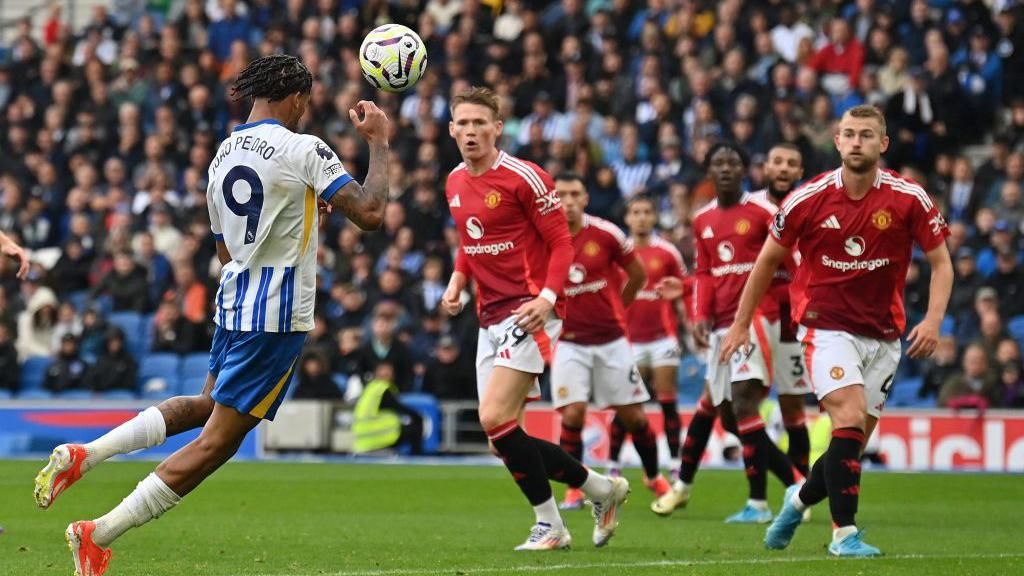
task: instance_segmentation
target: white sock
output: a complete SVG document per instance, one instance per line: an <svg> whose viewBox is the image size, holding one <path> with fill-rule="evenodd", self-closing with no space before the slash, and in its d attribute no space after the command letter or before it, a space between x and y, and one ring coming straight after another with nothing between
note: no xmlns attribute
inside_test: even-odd
<svg viewBox="0 0 1024 576"><path fill-rule="evenodd" d="M612 487L612 482L610 478L588 469L588 475L581 488L586 495L592 499L601 499L605 498L611 493Z"/></svg>
<svg viewBox="0 0 1024 576"><path fill-rule="evenodd" d="M680 493L689 494L691 491L692 485L686 483L681 480L676 480L673 484L673 490Z"/></svg>
<svg viewBox="0 0 1024 576"><path fill-rule="evenodd" d="M166 425L163 415L157 407L150 407L140 413L135 417L112 430L96 440L85 445L87 455L82 465L83 473L114 455L125 454L141 449L152 447L162 444L166 439Z"/></svg>
<svg viewBox="0 0 1024 576"><path fill-rule="evenodd" d="M759 510L768 510L768 505L766 500L762 500L748 499L747 504L752 507Z"/></svg>
<svg viewBox="0 0 1024 576"><path fill-rule="evenodd" d="M795 492L790 501L797 510L797 511L802 512L807 509L807 505L800 500L799 495L799 490Z"/></svg>
<svg viewBox="0 0 1024 576"><path fill-rule="evenodd" d="M546 501L538 505L533 507L536 517L536 523L546 523L559 530L563 529L564 525L559 513L554 497L553 496Z"/></svg>
<svg viewBox="0 0 1024 576"><path fill-rule="evenodd" d="M669 469L672 471L678 471L681 467L681 460L677 458L674 458L669 460Z"/></svg>
<svg viewBox="0 0 1024 576"><path fill-rule="evenodd" d="M835 528L833 531L833 541L838 542L851 535L856 533L858 531L855 525L842 526L844 527Z"/></svg>
<svg viewBox="0 0 1024 576"><path fill-rule="evenodd" d="M111 511L95 521L96 528L93 534L94 543L105 548L129 529L140 526L153 519L158 518L165 512L180 502L181 498L170 489L154 472L137 484L136 489Z"/></svg>

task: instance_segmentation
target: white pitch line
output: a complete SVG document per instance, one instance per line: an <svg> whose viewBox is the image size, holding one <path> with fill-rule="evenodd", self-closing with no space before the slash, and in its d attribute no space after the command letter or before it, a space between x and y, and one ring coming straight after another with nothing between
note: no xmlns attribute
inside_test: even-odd
<svg viewBox="0 0 1024 576"><path fill-rule="evenodd" d="M595 569L681 567L804 563L817 562L835 562L841 559L825 555L809 557L796 557L720 560L672 560L608 563L583 563L492 567L466 567L456 566L434 569L396 569L339 571L330 573L280 574L267 576L411 576L437 574L466 574L555 572L570 569ZM954 560L999 559L1024 559L1024 552L1018 553L964 554L945 554L939 555L919 554L883 555L877 560Z"/></svg>

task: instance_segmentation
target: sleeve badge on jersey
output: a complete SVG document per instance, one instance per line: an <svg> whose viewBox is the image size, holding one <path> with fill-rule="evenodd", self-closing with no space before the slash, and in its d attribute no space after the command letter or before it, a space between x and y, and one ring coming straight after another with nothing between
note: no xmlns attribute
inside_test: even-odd
<svg viewBox="0 0 1024 576"><path fill-rule="evenodd" d="M341 163L334 163L323 170L324 175L327 177L332 177L341 173L343 169Z"/></svg>
<svg viewBox="0 0 1024 576"><path fill-rule="evenodd" d="M317 141L315 145L315 151L320 158L324 160L330 160L334 158L334 154L332 150L320 141Z"/></svg>
<svg viewBox="0 0 1024 576"><path fill-rule="evenodd" d="M785 224L785 216L784 211L780 209L774 216L773 225L775 232L780 233L784 230Z"/></svg>
<svg viewBox="0 0 1024 576"><path fill-rule="evenodd" d="M562 207L562 200L554 190L551 190L543 195L539 195L535 201L537 204L537 211L540 212L541 216L546 216Z"/></svg>
<svg viewBox="0 0 1024 576"><path fill-rule="evenodd" d="M883 231L889 228L892 223L892 215L888 210L882 209L873 213L871 217L872 224L879 230Z"/></svg>
<svg viewBox="0 0 1024 576"><path fill-rule="evenodd" d="M933 235L937 236L941 236L947 224L944 218L941 214L937 214L928 221L931 227Z"/></svg>

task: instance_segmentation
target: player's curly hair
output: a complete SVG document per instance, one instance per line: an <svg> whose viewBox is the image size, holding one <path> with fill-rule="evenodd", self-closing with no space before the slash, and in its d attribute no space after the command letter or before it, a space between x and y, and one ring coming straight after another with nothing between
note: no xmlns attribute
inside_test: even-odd
<svg viewBox="0 0 1024 576"><path fill-rule="evenodd" d="M742 146L733 141L723 140L714 143L705 154L703 163L705 171L710 168L711 161L715 154L722 150L730 150L736 152L739 157L742 164L746 169L750 164L749 156Z"/></svg>
<svg viewBox="0 0 1024 576"><path fill-rule="evenodd" d="M312 82L312 75L309 69L295 56L277 54L262 57L248 64L238 76L232 88L231 95L236 100L243 98L265 98L272 102L282 100L292 94L298 93L305 94L311 92Z"/></svg>

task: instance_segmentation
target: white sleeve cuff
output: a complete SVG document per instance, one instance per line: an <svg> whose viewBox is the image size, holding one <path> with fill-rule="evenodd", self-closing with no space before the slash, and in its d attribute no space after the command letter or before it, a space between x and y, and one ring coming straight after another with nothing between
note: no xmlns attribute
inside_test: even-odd
<svg viewBox="0 0 1024 576"><path fill-rule="evenodd" d="M542 299L543 298L549 302L552 306L556 304L557 298L557 294L552 290L548 288L544 288L539 295Z"/></svg>

